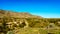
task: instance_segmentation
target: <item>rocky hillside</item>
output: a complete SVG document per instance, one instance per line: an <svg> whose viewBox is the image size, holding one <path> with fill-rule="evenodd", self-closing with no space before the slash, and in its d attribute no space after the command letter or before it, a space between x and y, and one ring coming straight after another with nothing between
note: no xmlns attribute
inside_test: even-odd
<svg viewBox="0 0 60 34"><path fill-rule="evenodd" d="M60 18L43 18L43 17L30 14L31 13L22 12L18 13L20 12L15 12L4 10L0 10L0 34L2 33L7 34L8 31L12 31L18 29L25 28L46 28L44 29L49 28L47 29L54 28L60 28ZM21 30L25 31L23 29Z"/></svg>
<svg viewBox="0 0 60 34"><path fill-rule="evenodd" d="M15 30L16 28L35 27L37 25L37 26L40 26L36 24L38 22L38 24L41 22L39 20L40 20L40 18L43 18L40 16L33 15L29 13L26 13L26 12L20 12L19 14L18 12L7 11L7 10L0 10L0 33L5 33L6 34L7 32L11 30ZM36 25L35 24L36 24ZM34 26L35 25L35 26Z"/></svg>

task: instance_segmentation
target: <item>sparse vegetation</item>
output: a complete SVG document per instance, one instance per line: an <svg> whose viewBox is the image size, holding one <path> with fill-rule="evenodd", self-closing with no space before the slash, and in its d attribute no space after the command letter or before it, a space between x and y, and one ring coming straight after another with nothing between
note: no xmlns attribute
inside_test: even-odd
<svg viewBox="0 0 60 34"><path fill-rule="evenodd" d="M8 12L5 13L5 11L4 10L0 10L0 15L1 17L0 17L0 33L4 33L4 34L7 34L8 33L8 34L11 34L12 32L16 34L52 34L53 33L53 34L60 34L60 18L43 18L43 17L37 17L37 16L33 17L34 15L33 16L31 14L28 14L28 13L22 13L20 14L20 13L14 13L14 12L10 12L10 13ZM52 23L55 25L52 30L52 28L48 28L48 27L50 23ZM28 27L24 28L24 26L26 26L26 23L28 24ZM16 16L16 14L20 15L19 17ZM8 33L9 32L11 31L11 33ZM12 13L12 15L10 15ZM23 16L23 18L21 16ZM30 16L29 18L28 16ZM23 14L21 15L21 14ZM26 15L28 15L26 16ZM54 28L54 27L56 27ZM3 11L3 12L2 12ZM7 13L7 14L6 13ZM15 14L15 15L14 14ZM15 16L16 16L16 17ZM27 18L26 17L27 17ZM17 32L17 33L16 32Z"/></svg>

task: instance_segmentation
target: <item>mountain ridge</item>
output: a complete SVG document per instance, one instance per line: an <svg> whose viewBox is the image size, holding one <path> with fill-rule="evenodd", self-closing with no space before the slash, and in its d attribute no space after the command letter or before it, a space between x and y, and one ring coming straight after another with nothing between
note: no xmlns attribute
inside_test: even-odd
<svg viewBox="0 0 60 34"><path fill-rule="evenodd" d="M27 12L15 12L3 10L0 10L0 16L7 16L19 18L43 18L40 16L33 15Z"/></svg>

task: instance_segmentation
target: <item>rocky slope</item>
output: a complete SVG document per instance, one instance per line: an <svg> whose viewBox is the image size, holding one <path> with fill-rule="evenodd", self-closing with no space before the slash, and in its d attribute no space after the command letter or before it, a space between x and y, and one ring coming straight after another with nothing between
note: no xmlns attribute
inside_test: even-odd
<svg viewBox="0 0 60 34"><path fill-rule="evenodd" d="M17 28L19 31L19 34L21 32L23 32L27 31L28 33L30 27L31 28L40 28L38 29L43 28L50 28L48 29L58 27L60 30L59 26L60 28L60 18L44 18L40 16L32 15L30 13L22 12L18 13L20 12L15 12L4 10L0 10L0 34L3 33L5 34L9 32L9 31L13 31L13 30L16 31ZM27 30L25 30L21 29L23 30L21 31L19 29L23 28L26 28L24 27L28 28ZM33 30L35 29L31 29ZM35 33L35 32L34 31L34 33ZM44 32L44 34L45 34L45 33ZM14 32L14 33L15 33L15 32ZM18 34L18 33L17 33L17 34Z"/></svg>
<svg viewBox="0 0 60 34"><path fill-rule="evenodd" d="M30 13L24 12L15 12L4 10L0 10L0 34L2 33L6 33L11 30L15 30L16 28L20 28L24 27L22 28L26 27L30 27L34 26L35 23L38 22L40 23L39 19L43 17L39 16L31 15Z"/></svg>

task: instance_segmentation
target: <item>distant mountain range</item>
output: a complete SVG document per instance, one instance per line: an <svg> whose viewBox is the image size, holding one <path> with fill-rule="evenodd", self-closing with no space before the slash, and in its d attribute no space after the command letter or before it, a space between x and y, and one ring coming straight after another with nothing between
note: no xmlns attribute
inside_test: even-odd
<svg viewBox="0 0 60 34"><path fill-rule="evenodd" d="M3 18L5 16L18 18L43 18L40 16L33 15L27 12L15 12L4 10L0 10L0 18Z"/></svg>

